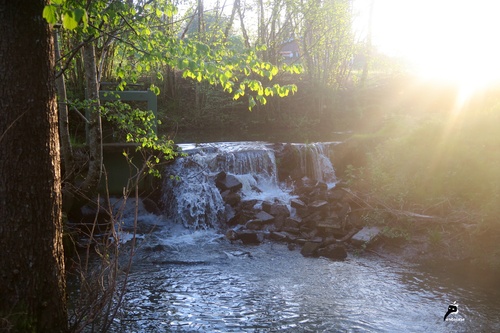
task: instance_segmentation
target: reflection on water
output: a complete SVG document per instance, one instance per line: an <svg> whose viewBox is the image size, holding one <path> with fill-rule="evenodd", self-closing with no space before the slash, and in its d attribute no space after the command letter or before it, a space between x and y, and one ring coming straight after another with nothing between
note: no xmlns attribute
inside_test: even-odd
<svg viewBox="0 0 500 333"><path fill-rule="evenodd" d="M461 287L445 276L437 276L418 267L400 264L367 255L351 256L344 262L335 262L324 259L303 258L298 251L289 251L285 245L267 244L255 247L245 247L231 244L209 232L198 232L197 239L191 238L190 242L169 242L168 238L156 240L165 246L165 251L139 256L130 278L123 314L116 331L138 332L382 332L500 332L498 313L500 307L499 290ZM449 316L456 321L443 321L448 305L457 300L459 312Z"/></svg>

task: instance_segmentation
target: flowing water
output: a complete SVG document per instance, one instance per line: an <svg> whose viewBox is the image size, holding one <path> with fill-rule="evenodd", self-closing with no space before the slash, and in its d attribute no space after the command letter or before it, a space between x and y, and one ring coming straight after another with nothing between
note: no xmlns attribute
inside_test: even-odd
<svg viewBox="0 0 500 333"><path fill-rule="evenodd" d="M236 175L243 182L242 196L251 199L287 201L291 196L289 188L278 181L274 148L265 143L185 145L190 154L166 172L177 175L181 179L169 179L165 185L165 199L168 209L162 217L141 213L140 222L157 225L157 229L140 240L138 252L130 276L122 312L116 321L115 332L370 332L500 332L500 292L498 283L486 285L476 283L476 279L466 280L460 279L460 273L442 268L407 263L369 253L350 253L346 261L336 262L321 258L304 258L299 248L290 250L286 245L268 242L257 246L245 246L227 241L217 230L218 221L227 217L226 209L216 188L212 186L214 174L221 171ZM302 169L313 168L312 174L334 186L336 180L331 163L327 162L326 144L316 144L309 151L318 158L318 162L312 163L301 157ZM454 301L458 310L443 320L449 306ZM305 150L304 145L298 145L297 151Z"/></svg>
<svg viewBox="0 0 500 333"><path fill-rule="evenodd" d="M148 244L162 244L162 250L141 256L133 269L119 326L127 332L426 332L500 332L499 314L500 296L498 289L491 289L455 280L452 276L427 270L424 266L400 263L366 253L362 255L350 254L347 260L342 262L302 257L298 250L290 251L285 245L268 243L258 246L232 245L213 231L207 230L189 232L167 227L146 240ZM442 321L449 305L456 300L459 312L449 316L450 321Z"/></svg>

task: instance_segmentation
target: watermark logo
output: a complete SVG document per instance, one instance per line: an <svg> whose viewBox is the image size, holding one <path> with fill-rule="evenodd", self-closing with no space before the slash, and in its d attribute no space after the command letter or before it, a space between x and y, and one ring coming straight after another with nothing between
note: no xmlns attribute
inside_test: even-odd
<svg viewBox="0 0 500 333"><path fill-rule="evenodd" d="M454 315L458 313L458 305L456 301L451 304L449 304L448 309L444 317L443 321L464 321L464 318L460 317L452 316L449 318L447 317L451 314L455 314Z"/></svg>

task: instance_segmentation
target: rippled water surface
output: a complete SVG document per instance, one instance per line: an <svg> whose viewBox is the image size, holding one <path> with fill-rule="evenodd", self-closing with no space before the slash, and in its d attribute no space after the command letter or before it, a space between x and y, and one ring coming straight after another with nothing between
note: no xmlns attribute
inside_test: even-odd
<svg viewBox="0 0 500 333"><path fill-rule="evenodd" d="M395 262L368 253L361 255L351 254L345 262L334 262L326 259L303 258L298 249L291 251L284 245L270 243L252 247L231 244L211 231L201 231L177 237L155 235L153 240L145 240L163 245L163 250L140 253L131 275L123 313L115 331L138 332L500 332L500 294L498 290L454 282L455 278L446 274L434 274L419 267ZM449 305L456 300L459 312L450 314L449 321L442 321Z"/></svg>

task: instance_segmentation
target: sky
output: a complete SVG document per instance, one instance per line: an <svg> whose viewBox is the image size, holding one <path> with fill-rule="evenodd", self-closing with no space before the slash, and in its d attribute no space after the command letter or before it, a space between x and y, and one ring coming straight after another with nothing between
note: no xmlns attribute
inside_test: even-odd
<svg viewBox="0 0 500 333"><path fill-rule="evenodd" d="M500 33L500 1L496 0L374 0L373 19L373 43L379 51L390 55L405 57L413 63L420 75L455 81L473 81L475 85L500 79L500 44L497 37ZM368 8L371 0L355 0L356 7L359 11L358 20L368 22Z"/></svg>
<svg viewBox="0 0 500 333"><path fill-rule="evenodd" d="M473 90L494 82L500 82L500 8L500 0L354 0L355 28L359 39L366 37L370 4L373 1L372 41L378 51L390 55L404 58L412 64L415 72L425 78L454 82ZM205 9L213 5L216 0L207 0Z"/></svg>

